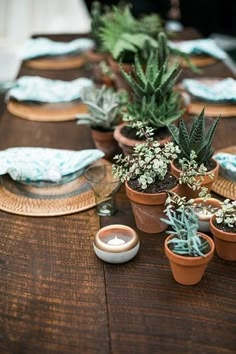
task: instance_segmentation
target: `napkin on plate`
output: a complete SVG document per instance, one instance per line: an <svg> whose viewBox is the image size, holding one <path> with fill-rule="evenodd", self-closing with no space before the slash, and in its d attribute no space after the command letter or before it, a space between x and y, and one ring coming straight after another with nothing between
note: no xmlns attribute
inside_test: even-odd
<svg viewBox="0 0 236 354"><path fill-rule="evenodd" d="M182 83L184 87L190 94L196 98L203 100L201 101L224 102L230 102L228 103L236 102L236 80L231 78L227 78L209 84L199 81L201 80L189 79L184 79Z"/></svg>
<svg viewBox="0 0 236 354"><path fill-rule="evenodd" d="M207 38L208 39L188 40L189 41L173 42L169 41L169 46L174 49L177 49L187 54L192 55L190 54L195 55L206 54L210 56L214 57L218 59L223 60L227 58L227 54L220 48L217 45L214 40Z"/></svg>
<svg viewBox="0 0 236 354"><path fill-rule="evenodd" d="M222 153L216 153L214 156L215 159L219 162L220 166L220 174L227 179L229 179L236 182L236 155L234 154L226 153L220 152Z"/></svg>
<svg viewBox="0 0 236 354"><path fill-rule="evenodd" d="M76 53L80 53L93 48L94 44L93 40L86 38L81 38L68 42L59 42L55 41L45 38L39 37L39 38L27 40L22 49L22 59L27 60L44 56L54 56L70 54Z"/></svg>
<svg viewBox="0 0 236 354"><path fill-rule="evenodd" d="M12 88L8 92L6 98L14 98L19 101L32 101L52 103L63 102L69 102L76 99L80 98L81 91L86 87L93 87L93 81L87 78L80 78L70 81L52 80L37 76L23 76L17 80Z"/></svg>
<svg viewBox="0 0 236 354"><path fill-rule="evenodd" d="M77 175L78 176L82 174L85 167L103 157L104 153L97 149L90 149L78 151L43 148L19 147L17 148L11 148L1 151L0 152L0 175L6 174L8 173L12 179L19 181L24 181L28 182L33 181L43 181L58 182L62 177L75 172L80 171Z"/></svg>

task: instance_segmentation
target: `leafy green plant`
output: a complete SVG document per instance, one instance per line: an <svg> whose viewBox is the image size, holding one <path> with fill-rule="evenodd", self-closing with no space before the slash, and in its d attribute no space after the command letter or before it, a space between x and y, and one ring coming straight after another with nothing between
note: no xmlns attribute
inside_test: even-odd
<svg viewBox="0 0 236 354"><path fill-rule="evenodd" d="M182 207L175 210L169 208L166 212L168 219L160 219L173 229L166 232L175 236L168 241L168 245L171 245L171 250L172 252L182 256L186 256L195 257L199 256L204 257L208 252L210 248L208 241L203 239L197 232L198 228L198 219L191 207Z"/></svg>
<svg viewBox="0 0 236 354"><path fill-rule="evenodd" d="M99 51L102 49L102 44L100 34L101 29L103 26L103 17L102 17L104 12L101 3L98 1L93 1L92 5L91 6L91 36L94 41L96 46L96 50Z"/></svg>
<svg viewBox="0 0 236 354"><path fill-rule="evenodd" d="M89 114L77 114L75 118L78 118L78 124L87 124L95 128L101 128L105 130L113 130L120 122L120 112L121 108L125 103L127 98L125 91L116 92L112 89L105 86L100 87L102 88L96 88L92 89L90 88L86 88L82 91L81 95L81 99L88 107Z"/></svg>
<svg viewBox="0 0 236 354"><path fill-rule="evenodd" d="M193 124L191 129L189 133L183 119L180 119L179 126L171 125L168 126L170 132L174 141L179 147L181 151L179 158L184 158L190 161L191 152L194 151L196 155L195 160L198 165L208 162L212 156L214 151L212 148L212 143L217 125L221 116L218 117L207 131L205 125L204 108L196 119Z"/></svg>
<svg viewBox="0 0 236 354"><path fill-rule="evenodd" d="M219 204L221 204L221 208L216 211L215 214L216 218L216 222L217 224L221 224L229 227L232 228L236 227L236 201L230 201L229 199L225 199L224 201Z"/></svg>
<svg viewBox="0 0 236 354"><path fill-rule="evenodd" d="M134 68L132 74L127 73L121 68L123 75L130 87L132 94L132 102L128 105L127 110L122 120L129 122L129 125L135 128L138 122L143 122L143 124L151 127L156 130L161 127L168 126L180 117L183 112L180 108L180 95L172 89L180 73L179 64L175 63L169 66L168 57L168 51L166 37L164 33L160 33L158 37L158 50L153 50L150 55L144 68L138 56L135 56Z"/></svg>
<svg viewBox="0 0 236 354"><path fill-rule="evenodd" d="M117 163L113 165L113 173L120 178L121 182L128 181L131 179L136 179L138 183L141 190L145 190L148 186L164 179L168 171L169 166L170 162L173 158L176 158L179 151L178 147L173 144L172 142L165 144L162 149L157 141L153 141L152 137L149 134L149 128L146 128L146 131L143 130L143 134L145 134L146 139L143 144L136 144L134 148L133 154L125 157L122 155L116 155L113 160Z"/></svg>

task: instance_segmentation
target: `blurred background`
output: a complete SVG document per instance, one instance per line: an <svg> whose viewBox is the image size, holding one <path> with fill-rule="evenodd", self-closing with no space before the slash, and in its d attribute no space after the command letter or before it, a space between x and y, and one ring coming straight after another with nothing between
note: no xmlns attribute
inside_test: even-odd
<svg viewBox="0 0 236 354"><path fill-rule="evenodd" d="M20 61L20 49L25 40L33 34L54 33L78 33L89 32L90 28L90 12L92 0L0 0L0 81L11 80L15 77L19 67ZM182 26L194 27L206 37L214 38L219 46L227 51L232 59L231 65L234 67L234 61L236 57L236 0L135 0L131 1L123 1L123 3L130 3L133 9L132 12L137 16L146 13L158 12L163 18L170 29L181 30ZM112 1L106 0L101 2L109 5L118 3L120 1Z"/></svg>

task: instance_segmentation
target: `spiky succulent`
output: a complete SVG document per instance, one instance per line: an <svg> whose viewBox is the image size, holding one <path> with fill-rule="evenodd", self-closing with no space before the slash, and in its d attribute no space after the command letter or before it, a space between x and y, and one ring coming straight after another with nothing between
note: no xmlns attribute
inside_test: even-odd
<svg viewBox="0 0 236 354"><path fill-rule="evenodd" d="M207 240L203 239L197 232L198 228L198 219L191 207L187 206L188 207L181 207L176 210L168 208L166 212L168 219L160 219L164 222L169 226L171 226L172 230L166 232L175 236L168 241L168 245L171 245L171 250L172 252L182 256L189 256L193 257L200 256L204 257L209 250L210 246Z"/></svg>
<svg viewBox="0 0 236 354"><path fill-rule="evenodd" d="M204 112L204 108L196 119L193 124L189 133L183 119L180 119L179 127L172 125L168 127L174 141L179 147L181 151L179 158L185 158L190 161L191 152L194 151L196 155L195 160L199 165L204 164L209 161L212 156L214 151L212 147L212 143L217 125L221 116L217 118L208 130L206 130Z"/></svg>
<svg viewBox="0 0 236 354"><path fill-rule="evenodd" d="M87 124L94 128L101 128L107 130L113 130L120 122L120 117L119 113L121 108L126 101L126 92L116 92L112 89L105 86L100 87L102 88L86 88L82 91L81 95L81 99L88 107L89 114L77 114L75 118L78 118L78 124Z"/></svg>

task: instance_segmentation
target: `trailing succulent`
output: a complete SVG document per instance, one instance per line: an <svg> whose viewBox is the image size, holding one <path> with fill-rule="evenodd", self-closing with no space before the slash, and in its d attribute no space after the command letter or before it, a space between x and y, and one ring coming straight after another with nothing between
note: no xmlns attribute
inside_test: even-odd
<svg viewBox="0 0 236 354"><path fill-rule="evenodd" d="M143 67L139 57L135 55L134 69L132 74L126 72L121 68L123 75L130 87L132 94L132 101L127 108L127 112L124 116L123 120L128 122L132 127L136 127L137 122L141 121L143 124L153 128L154 130L169 125L179 118L183 112L180 108L180 95L172 90L180 72L179 64L175 63L170 66L168 59L168 51L166 37L164 33L160 33L158 37L158 49L152 51L147 61L145 68Z"/></svg>
<svg viewBox="0 0 236 354"><path fill-rule="evenodd" d="M171 251L181 256L187 256L194 257L201 256L203 257L209 252L210 248L208 241L204 239L197 233L198 227L198 219L194 212L192 208L188 206L184 207L181 207L176 210L171 209L167 209L166 212L168 219L160 219L164 222L169 226L171 226L172 230L166 232L175 236L168 241L168 245L171 245Z"/></svg>
<svg viewBox="0 0 236 354"><path fill-rule="evenodd" d="M190 157L193 150L195 153L195 160L198 165L204 164L210 160L213 154L212 143L217 125L221 116L218 117L207 131L205 125L204 108L196 119L193 124L189 133L183 119L180 119L179 126L171 125L168 127L174 141L179 147L181 151L179 158L184 158L190 161Z"/></svg>
<svg viewBox="0 0 236 354"><path fill-rule="evenodd" d="M112 89L105 86L100 87L102 88L86 88L82 91L81 95L81 99L88 107L89 114L77 114L75 118L78 118L78 124L87 124L94 128L101 128L104 130L113 130L120 122L120 110L126 101L126 94L124 91L116 92Z"/></svg>
<svg viewBox="0 0 236 354"><path fill-rule="evenodd" d="M153 184L164 179L167 174L169 165L172 159L176 158L179 151L178 147L173 144L172 142L165 144L163 148L161 148L159 143L153 140L149 134L149 128L146 128L146 132L144 133L146 137L145 143L141 144L135 144L134 150L132 154L125 157L122 155L116 155L113 159L117 162L113 166L113 171L114 175L118 176L122 182L127 181L134 179L138 181L139 186L141 190L145 190L148 186Z"/></svg>
<svg viewBox="0 0 236 354"><path fill-rule="evenodd" d="M221 224L230 228L236 228L236 201L230 201L229 199L225 199L222 203L221 201L221 208L218 209L215 213L216 218L216 222L217 224Z"/></svg>

